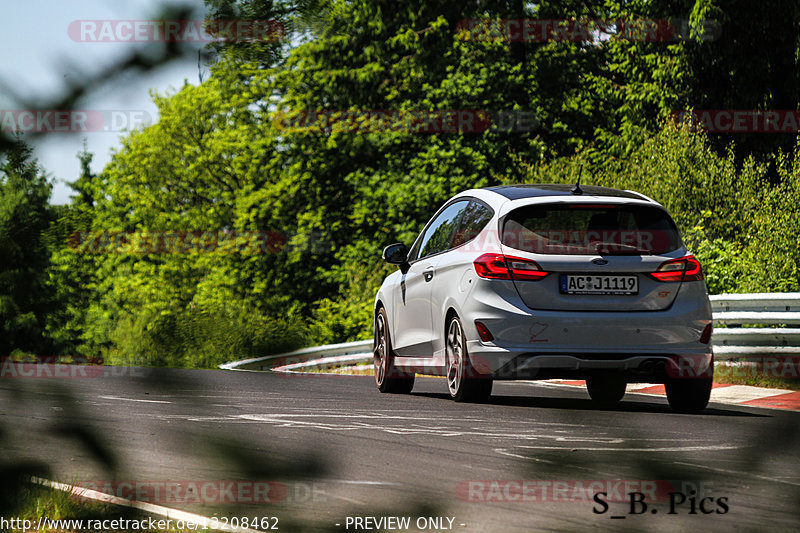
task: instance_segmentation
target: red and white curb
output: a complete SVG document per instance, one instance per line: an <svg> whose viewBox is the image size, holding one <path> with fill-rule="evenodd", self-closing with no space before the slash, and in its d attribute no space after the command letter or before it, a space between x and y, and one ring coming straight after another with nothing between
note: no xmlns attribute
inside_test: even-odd
<svg viewBox="0 0 800 533"><path fill-rule="evenodd" d="M796 411L800 411L800 391L730 384L714 383L712 389L710 402L715 403ZM273 368L277 372L312 374L330 374L326 372L310 372L304 369L328 365L366 363L370 363L367 367L371 366L372 355L366 353L329 357L296 363ZM639 383L627 385L627 393L640 394L665 398L666 394L664 384ZM554 379L552 380L535 381L531 383L549 383L557 386L580 387L585 387L585 380L570 380Z"/></svg>
<svg viewBox="0 0 800 533"><path fill-rule="evenodd" d="M710 402L731 405L737 405L795 411L800 411L800 391L718 383L714 383L712 390ZM372 358L372 353L359 353L320 358L281 366L271 369L278 372L313 374L328 374L328 372L308 372L309 368L348 364L355 365L359 363L371 366ZM659 397L666 397L665 388L663 384L640 383L627 385L627 393L640 394ZM570 380L554 379L552 380L535 381L532 383L548 383L558 386L585 387L585 380Z"/></svg>
<svg viewBox="0 0 800 533"><path fill-rule="evenodd" d="M717 403L796 411L800 411L800 391L757 387L752 386L714 383L712 389L710 403ZM664 384L628 384L626 393L631 393L661 397L666 397ZM556 379L544 381L551 384L574 387L578 386L585 387L585 380L563 380Z"/></svg>

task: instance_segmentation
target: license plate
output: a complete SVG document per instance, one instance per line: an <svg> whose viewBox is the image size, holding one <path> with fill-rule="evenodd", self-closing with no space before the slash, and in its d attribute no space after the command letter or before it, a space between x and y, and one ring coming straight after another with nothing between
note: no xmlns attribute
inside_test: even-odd
<svg viewBox="0 0 800 533"><path fill-rule="evenodd" d="M638 276L634 275L600 275L562 274L560 277L560 292L564 294L581 295L633 295L638 294Z"/></svg>

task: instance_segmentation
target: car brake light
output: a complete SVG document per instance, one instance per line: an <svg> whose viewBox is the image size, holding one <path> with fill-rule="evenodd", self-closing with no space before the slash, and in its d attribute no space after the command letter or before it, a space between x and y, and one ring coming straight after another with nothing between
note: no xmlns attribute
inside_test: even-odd
<svg viewBox="0 0 800 533"><path fill-rule="evenodd" d="M489 330L487 326L481 322L475 321L476 328L478 332L480 339L484 342L489 342L495 339L492 334Z"/></svg>
<svg viewBox="0 0 800 533"><path fill-rule="evenodd" d="M530 260L498 254L493 254L483 254L474 261L474 266L478 276L489 279L497 279L523 281L537 281L547 276L549 272L543 271L539 265L535 262Z"/></svg>
<svg viewBox="0 0 800 533"><path fill-rule="evenodd" d="M704 279L704 277L700 263L693 255L688 255L682 258L670 260L663 263L658 267L657 271L649 274L650 276L659 281L666 282L695 281L699 281Z"/></svg>

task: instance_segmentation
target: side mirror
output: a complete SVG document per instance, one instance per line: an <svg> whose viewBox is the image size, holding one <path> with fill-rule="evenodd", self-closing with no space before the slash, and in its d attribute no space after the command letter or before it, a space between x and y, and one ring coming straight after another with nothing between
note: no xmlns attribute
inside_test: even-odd
<svg viewBox="0 0 800 533"><path fill-rule="evenodd" d="M401 264L406 261L408 252L406 246L402 243L394 243L384 248L382 258L387 262L391 264Z"/></svg>
<svg viewBox="0 0 800 533"><path fill-rule="evenodd" d="M394 243L384 248L382 258L388 263L398 265L403 273L407 272L409 266L407 260L408 251L406 247L403 243Z"/></svg>

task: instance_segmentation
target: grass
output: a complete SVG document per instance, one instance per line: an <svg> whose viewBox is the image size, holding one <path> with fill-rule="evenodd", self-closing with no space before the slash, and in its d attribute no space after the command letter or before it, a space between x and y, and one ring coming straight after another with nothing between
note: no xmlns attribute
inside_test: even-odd
<svg viewBox="0 0 800 533"><path fill-rule="evenodd" d="M42 516L50 521L75 519L92 520L147 520L151 518L157 521L166 519L159 516L149 515L136 509L82 498L61 490L30 482L17 486L8 503L11 507L2 514L7 520L11 517L18 520L16 525L23 525L26 519L33 526L29 530L19 527L9 527L8 531L14 533L32 530L47 532L92 532L96 529L84 527L79 530L74 528L58 529L48 528L36 529ZM137 529L140 533L189 532L197 529L179 529L173 526L165 529Z"/></svg>
<svg viewBox="0 0 800 533"><path fill-rule="evenodd" d="M109 509L101 503L87 500L80 500L68 493L33 483L28 483L21 486L13 497L13 503L15 510L10 513L12 516L37 522L39 517L43 516L51 519L74 518L92 518L108 514Z"/></svg>
<svg viewBox="0 0 800 533"><path fill-rule="evenodd" d="M800 368L796 359L789 359L787 364L794 365L763 369L755 361L716 361L715 366L714 381L719 383L745 385L768 388L795 390L800 390Z"/></svg>

